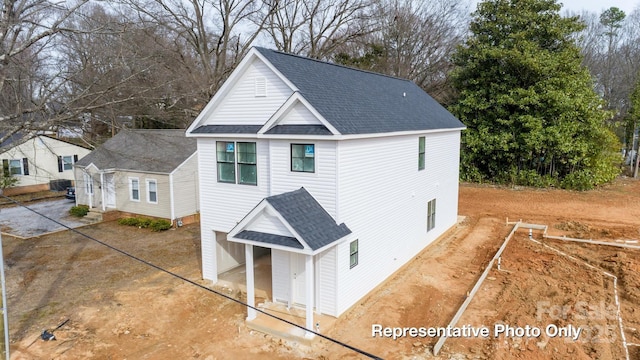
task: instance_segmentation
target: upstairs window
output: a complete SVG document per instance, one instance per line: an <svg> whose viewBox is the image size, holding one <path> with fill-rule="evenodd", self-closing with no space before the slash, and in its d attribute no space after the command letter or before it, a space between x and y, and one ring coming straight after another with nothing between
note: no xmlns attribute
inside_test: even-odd
<svg viewBox="0 0 640 360"><path fill-rule="evenodd" d="M235 142L217 142L217 170L218 182L235 183Z"/></svg>
<svg viewBox="0 0 640 360"><path fill-rule="evenodd" d="M217 174L218 182L243 184L250 185L257 185L257 154L255 142L219 142L217 144Z"/></svg>
<svg viewBox="0 0 640 360"><path fill-rule="evenodd" d="M237 142L238 162L238 183L240 184L257 185L257 175L256 152L256 142Z"/></svg>
<svg viewBox="0 0 640 360"><path fill-rule="evenodd" d="M419 137L419 145L418 164L418 170L424 170L425 168L425 137L423 136L424 137Z"/></svg>
<svg viewBox="0 0 640 360"><path fill-rule="evenodd" d="M436 214L436 199L432 199L432 200L428 202L427 217L427 231L428 231L432 230L435 226Z"/></svg>
<svg viewBox="0 0 640 360"><path fill-rule="evenodd" d="M298 172L304 172L315 173L315 148L314 144L291 144L291 171Z"/></svg>

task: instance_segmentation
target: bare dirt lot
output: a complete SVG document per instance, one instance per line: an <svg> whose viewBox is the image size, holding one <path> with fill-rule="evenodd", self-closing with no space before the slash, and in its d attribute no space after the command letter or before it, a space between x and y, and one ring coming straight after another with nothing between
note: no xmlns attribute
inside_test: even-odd
<svg viewBox="0 0 640 360"><path fill-rule="evenodd" d="M12 359L176 359L307 358L314 359L359 358L363 356L320 338L309 347L248 330L244 324L245 308L70 231L24 240L3 236L7 275L8 301ZM549 234L594 239L623 240L640 239L640 182L623 178L601 189L585 192L461 185L459 213L467 218L337 320L325 334L381 357L396 359L432 358L431 351L438 338L372 338L372 325L411 327L446 327L513 225L506 226L506 219L549 225ZM502 271L493 268L458 324L493 328L495 324L538 327L544 333L538 337L449 338L438 357L445 359L624 359L628 350L630 359L640 359L640 329L640 250L636 250L545 240L541 244L532 242L524 230L514 235L502 256ZM105 223L79 229L88 235L198 283L209 286L200 280L199 227L189 226L161 233ZM547 336L544 329L551 324L560 327L574 326L584 329L577 340ZM38 338L43 329L50 329L67 319L71 320L55 332L58 341L46 342ZM628 347L623 347L620 322ZM615 298L616 289L619 300L619 316ZM533 238L543 240L537 231ZM613 276L618 283L614 291Z"/></svg>

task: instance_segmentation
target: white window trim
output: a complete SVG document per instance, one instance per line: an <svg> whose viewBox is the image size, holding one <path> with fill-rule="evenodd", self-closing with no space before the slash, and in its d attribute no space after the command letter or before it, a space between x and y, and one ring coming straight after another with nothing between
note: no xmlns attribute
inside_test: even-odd
<svg viewBox="0 0 640 360"><path fill-rule="evenodd" d="M140 200L140 182L138 177L130 177L128 178L129 182L129 199L130 201L139 202ZM134 180L137 181L138 185L138 199L133 198L133 182Z"/></svg>
<svg viewBox="0 0 640 360"><path fill-rule="evenodd" d="M73 171L74 157L73 155L69 156L61 156L62 164L62 168L63 172L66 171ZM65 169L65 158L70 158L70 161L71 162L67 163L71 165L70 169Z"/></svg>
<svg viewBox="0 0 640 360"><path fill-rule="evenodd" d="M350 242L349 243L349 259L350 269L352 269L356 267L359 263L359 239L357 239ZM351 245L354 244L355 242L356 248L355 252L351 252ZM355 263L351 264L351 260L354 255L355 255Z"/></svg>
<svg viewBox="0 0 640 360"><path fill-rule="evenodd" d="M147 202L153 204L157 204L158 202L159 194L158 187L158 183L156 179L146 179L146 184ZM155 188L156 200L151 202L150 198L151 193L149 184L153 182L155 184Z"/></svg>
<svg viewBox="0 0 640 360"><path fill-rule="evenodd" d="M8 160L9 168L9 173L13 176L24 176L24 164L22 158L18 159L10 159ZM19 164L19 168L20 172L15 174L11 174L11 168L12 170L11 163L13 161L18 161L20 165Z"/></svg>

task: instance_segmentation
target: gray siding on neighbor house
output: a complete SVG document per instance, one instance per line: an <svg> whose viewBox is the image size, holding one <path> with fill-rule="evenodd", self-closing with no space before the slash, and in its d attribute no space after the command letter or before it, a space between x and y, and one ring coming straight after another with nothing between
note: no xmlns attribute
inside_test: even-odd
<svg viewBox="0 0 640 360"><path fill-rule="evenodd" d="M195 214L199 212L198 158L197 153L186 161L172 173L174 208L174 218L179 218Z"/></svg>
<svg viewBox="0 0 640 360"><path fill-rule="evenodd" d="M132 172L118 171L116 174L116 208L121 211L148 216L171 219L169 174L157 174L137 172ZM139 179L139 190L140 192L139 201L132 200L130 194L129 178L135 178ZM157 203L151 203L148 199L148 191L147 180L156 180L157 184Z"/></svg>

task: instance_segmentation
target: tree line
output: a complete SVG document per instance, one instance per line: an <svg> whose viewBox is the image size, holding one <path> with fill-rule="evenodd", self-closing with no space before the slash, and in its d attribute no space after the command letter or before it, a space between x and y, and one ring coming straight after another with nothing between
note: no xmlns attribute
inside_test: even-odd
<svg viewBox="0 0 640 360"><path fill-rule="evenodd" d="M633 133L637 127L639 109L632 98L640 69L640 10L627 15L615 7L601 13L560 14L560 6L553 0L486 0L473 9L466 3L453 0L420 1L416 0L124 0L96 1L4 0L0 22L0 143L14 134L38 130L83 129L85 142L96 146L123 128L184 128L193 120L254 44L412 80L462 119L469 128L463 136L463 178L467 180L557 184L572 173L573 181L587 177L592 185L608 180L611 175L594 174L593 168L609 167L617 138L631 151ZM578 95L565 97L559 95L570 92ZM543 76L554 71L555 79ZM572 120L551 123L559 118ZM603 144L593 149L592 142Z"/></svg>

